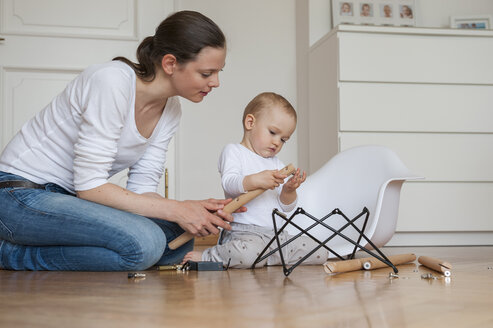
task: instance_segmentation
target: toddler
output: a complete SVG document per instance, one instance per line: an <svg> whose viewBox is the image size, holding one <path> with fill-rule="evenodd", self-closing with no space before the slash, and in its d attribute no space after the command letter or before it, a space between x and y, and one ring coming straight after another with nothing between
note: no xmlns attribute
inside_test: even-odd
<svg viewBox="0 0 493 328"><path fill-rule="evenodd" d="M234 219L230 231L223 230L217 245L202 252L193 251L188 253L182 261L216 261L230 264L231 268L249 268L274 235L272 216L273 209L278 208L284 212L291 212L296 206L297 196L296 189L306 180L306 172L301 173L299 167L289 180L284 183L286 176L278 171L285 166L276 156L289 139L296 128L297 116L293 107L285 98L275 93L265 92L255 97L246 107L243 116L244 135L240 144L227 144L220 157L218 166L226 198L234 198L245 192L264 188L264 193L246 204L247 212L233 213ZM286 264L293 264L319 244L303 234L282 249ZM322 264L327 260L328 252L321 248L302 263L309 264ZM281 265L279 253L276 252L255 266ZM279 235L281 244L292 237L284 231ZM278 229L285 221L280 219L276 223ZM277 247L277 242L270 244L270 250Z"/></svg>

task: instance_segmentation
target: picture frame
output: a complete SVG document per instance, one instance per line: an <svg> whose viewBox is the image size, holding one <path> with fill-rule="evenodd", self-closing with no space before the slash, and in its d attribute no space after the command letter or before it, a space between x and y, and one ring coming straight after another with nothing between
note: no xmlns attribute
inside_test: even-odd
<svg viewBox="0 0 493 328"><path fill-rule="evenodd" d="M470 15L466 16L450 16L450 28L469 29L491 29L492 27L493 20L491 15Z"/></svg>
<svg viewBox="0 0 493 328"><path fill-rule="evenodd" d="M402 26L415 26L415 0L331 0L332 12L332 17L333 27L342 24L371 25Z"/></svg>

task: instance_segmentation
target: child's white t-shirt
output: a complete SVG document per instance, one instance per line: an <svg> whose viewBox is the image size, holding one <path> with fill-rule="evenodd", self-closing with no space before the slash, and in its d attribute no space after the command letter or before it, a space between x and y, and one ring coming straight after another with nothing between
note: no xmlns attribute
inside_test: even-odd
<svg viewBox="0 0 493 328"><path fill-rule="evenodd" d="M240 144L227 144L221 154L218 165L219 172L221 176L222 185L226 198L234 198L245 192L243 185L243 180L245 176L257 173L266 170L280 170L286 166L276 157L265 158L257 154ZM268 190L246 204L247 212L233 214L234 218L234 222L245 224L252 224L260 226L272 228L272 212L275 207L286 213L292 211L296 205L296 200L291 204L286 205L281 202L279 197L282 189L282 185L272 190Z"/></svg>
<svg viewBox="0 0 493 328"><path fill-rule="evenodd" d="M18 175L40 184L55 183L72 192L91 189L107 183L109 177L129 167L128 189L137 193L155 192L163 172L168 144L178 127L181 115L181 109L178 97L169 98L162 115L151 136L147 139L139 133L135 121L135 107L136 75L132 68L120 61L113 61L108 63L90 66L72 81L67 86L55 99L33 118L24 124L7 146L0 157L0 170Z"/></svg>

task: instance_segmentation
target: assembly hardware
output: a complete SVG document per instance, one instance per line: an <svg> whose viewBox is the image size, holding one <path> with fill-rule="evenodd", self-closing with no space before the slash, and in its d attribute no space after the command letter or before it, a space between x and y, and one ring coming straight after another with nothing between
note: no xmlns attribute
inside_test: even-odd
<svg viewBox="0 0 493 328"><path fill-rule="evenodd" d="M390 278L388 279L399 278L399 275L392 272L390 272L388 277Z"/></svg>
<svg viewBox="0 0 493 328"><path fill-rule="evenodd" d="M145 278L146 274L142 273L128 273L128 277L129 279L134 278Z"/></svg>
<svg viewBox="0 0 493 328"><path fill-rule="evenodd" d="M179 271L182 270L183 266L184 265L178 264L172 264L174 265L169 265L157 266L157 270L162 271L171 270L175 270Z"/></svg>
<svg viewBox="0 0 493 328"><path fill-rule="evenodd" d="M422 274L421 277L423 279L431 279L436 280L437 278L437 277L430 273L425 273L427 274Z"/></svg>

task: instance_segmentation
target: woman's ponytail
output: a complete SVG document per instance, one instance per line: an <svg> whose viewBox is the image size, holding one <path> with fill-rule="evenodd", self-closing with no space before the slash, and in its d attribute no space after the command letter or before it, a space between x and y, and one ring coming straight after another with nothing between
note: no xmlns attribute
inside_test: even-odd
<svg viewBox="0 0 493 328"><path fill-rule="evenodd" d="M132 67L138 77L149 82L155 79L156 73L156 67L160 65L162 57L167 54L171 54L175 56L179 64L183 64L187 62L195 59L198 54L204 47L225 48L225 36L217 25L211 20L205 16L197 12L191 11L181 11L171 15L167 18L157 27L155 35L146 37L140 44L137 50L136 55L138 63L133 62L124 57L116 57L112 60L118 60L127 64Z"/></svg>

